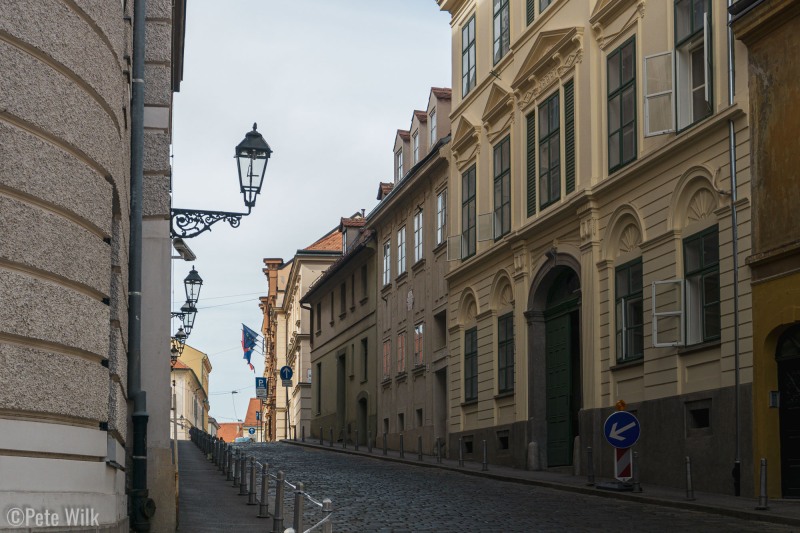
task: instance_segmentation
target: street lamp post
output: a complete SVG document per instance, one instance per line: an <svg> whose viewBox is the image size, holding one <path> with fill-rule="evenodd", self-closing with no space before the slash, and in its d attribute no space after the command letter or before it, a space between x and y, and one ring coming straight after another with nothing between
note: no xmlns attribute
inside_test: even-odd
<svg viewBox="0 0 800 533"><path fill-rule="evenodd" d="M244 199L244 203L248 210L244 213L217 211L208 211L172 208L170 213L171 231L172 237L191 238L211 229L212 225L222 220L226 221L234 228L239 226L242 217L249 215L256 202L256 197L260 193L267 164L272 152L268 144L257 130L257 124L253 123L253 130L247 133L244 140L237 145L235 151L235 158L237 158L240 189Z"/></svg>

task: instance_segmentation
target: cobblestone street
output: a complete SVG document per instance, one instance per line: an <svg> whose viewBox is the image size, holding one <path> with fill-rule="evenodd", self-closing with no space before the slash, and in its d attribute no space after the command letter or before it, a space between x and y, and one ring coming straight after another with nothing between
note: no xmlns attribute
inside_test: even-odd
<svg viewBox="0 0 800 533"><path fill-rule="evenodd" d="M793 531L789 527L749 521L723 516L574 493L483 478L435 468L429 468L278 443L274 444L253 444L245 447L247 454L270 464L270 471L283 470L289 482L304 482L306 492L316 499L331 498L334 506L334 532L468 532L491 531L516 532L551 531L641 531L764 532ZM305 528L315 524L321 516L314 505L306 504ZM286 527L291 525L292 499L287 490ZM271 485L270 503L274 496L274 481ZM242 512L250 513L252 509L242 505Z"/></svg>

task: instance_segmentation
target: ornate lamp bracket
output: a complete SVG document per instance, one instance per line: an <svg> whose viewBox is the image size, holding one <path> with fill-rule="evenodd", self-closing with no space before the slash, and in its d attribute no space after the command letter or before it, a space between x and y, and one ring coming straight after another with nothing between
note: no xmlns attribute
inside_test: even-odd
<svg viewBox="0 0 800 533"><path fill-rule="evenodd" d="M210 231L213 224L220 221L225 221L229 223L231 227L235 228L239 226L241 222L241 218L250 214L251 210L249 208L247 213L240 213L217 211L206 211L187 209L180 209L174 208L170 210L170 229L172 238L191 238L201 234L206 231Z"/></svg>

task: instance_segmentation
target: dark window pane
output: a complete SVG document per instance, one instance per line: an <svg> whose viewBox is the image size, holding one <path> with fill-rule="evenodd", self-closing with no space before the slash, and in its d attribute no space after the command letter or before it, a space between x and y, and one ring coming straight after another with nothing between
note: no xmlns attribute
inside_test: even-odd
<svg viewBox="0 0 800 533"><path fill-rule="evenodd" d="M624 297L628 295L630 291L629 282L629 273L628 269L623 268L616 271L616 297L619 298Z"/></svg>
<svg viewBox="0 0 800 533"><path fill-rule="evenodd" d="M716 233L707 235L703 239L703 262L704 266L709 266L719 262L719 254L718 237Z"/></svg>
<svg viewBox="0 0 800 533"><path fill-rule="evenodd" d="M619 132L614 132L609 138L609 168L614 168L620 164L620 136Z"/></svg>
<svg viewBox="0 0 800 533"><path fill-rule="evenodd" d="M643 287L643 265L641 260L630 267L630 278L631 292L641 292Z"/></svg>
<svg viewBox="0 0 800 533"><path fill-rule="evenodd" d="M693 30L696 31L704 27L704 16L706 9L706 0L694 0L692 19L693 19Z"/></svg>
<svg viewBox="0 0 800 533"><path fill-rule="evenodd" d="M702 268L701 257L701 252L700 248L702 241L701 239L693 239L685 243L685 255L684 259L686 272L692 272Z"/></svg>
<svg viewBox="0 0 800 533"><path fill-rule="evenodd" d="M621 75L620 74L620 69L621 65L620 60L620 54L618 51L609 56L608 62L608 70L607 74L608 78L608 92L611 93L615 91L619 88Z"/></svg>
<svg viewBox="0 0 800 533"><path fill-rule="evenodd" d="M704 339L711 339L720 336L720 307L719 302L705 307L704 312Z"/></svg>
<svg viewBox="0 0 800 533"><path fill-rule="evenodd" d="M621 98L619 94L609 99L608 112L608 118L609 132L616 132L620 128L621 122L621 109L620 111Z"/></svg>
<svg viewBox="0 0 800 533"><path fill-rule="evenodd" d="M635 86L632 86L622 92L622 124L627 124L634 120L635 114Z"/></svg>
<svg viewBox="0 0 800 533"><path fill-rule="evenodd" d="M632 160L635 155L635 130L633 124L630 124L623 129L622 136L622 160L626 162Z"/></svg>
<svg viewBox="0 0 800 533"><path fill-rule="evenodd" d="M634 77L635 73L634 56L634 42L631 42L623 47L621 51L621 76L622 84L631 81Z"/></svg>
<svg viewBox="0 0 800 533"><path fill-rule="evenodd" d="M719 272L713 272L703 277L703 300L704 304L710 304L714 302L718 302L720 298L719 276Z"/></svg>

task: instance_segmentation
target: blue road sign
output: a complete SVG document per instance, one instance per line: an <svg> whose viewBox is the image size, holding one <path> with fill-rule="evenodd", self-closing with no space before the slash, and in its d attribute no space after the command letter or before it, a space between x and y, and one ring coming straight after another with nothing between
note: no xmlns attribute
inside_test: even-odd
<svg viewBox="0 0 800 533"><path fill-rule="evenodd" d="M256 429L254 427L250 427L248 430L248 432L250 435L254 435L256 433Z"/></svg>
<svg viewBox="0 0 800 533"><path fill-rule="evenodd" d="M631 413L624 411L617 411L610 415L605 422L604 427L604 434L607 441L615 448L629 448L637 442L640 436L640 424L637 418Z"/></svg>
<svg viewBox="0 0 800 533"><path fill-rule="evenodd" d="M280 375L281 379L285 381L287 380L291 380L293 373L291 367L287 366L283 366L280 370Z"/></svg>
<svg viewBox="0 0 800 533"><path fill-rule="evenodd" d="M266 389L267 387L267 378L265 377L256 377L255 380L255 385L256 389Z"/></svg>

